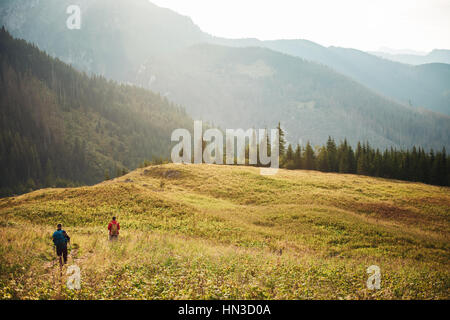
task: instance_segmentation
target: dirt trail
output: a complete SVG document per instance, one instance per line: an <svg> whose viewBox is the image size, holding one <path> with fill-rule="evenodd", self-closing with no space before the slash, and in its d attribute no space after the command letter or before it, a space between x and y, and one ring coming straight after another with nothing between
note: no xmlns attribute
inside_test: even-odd
<svg viewBox="0 0 450 320"><path fill-rule="evenodd" d="M59 264L59 260L55 253L53 251L54 259L51 261L44 263L44 269L47 270L54 267L57 264ZM68 264L71 259L74 265L76 261L81 260L80 258L73 258L77 256L78 252L78 248L75 249L71 249L70 252L69 254L68 252Z"/></svg>

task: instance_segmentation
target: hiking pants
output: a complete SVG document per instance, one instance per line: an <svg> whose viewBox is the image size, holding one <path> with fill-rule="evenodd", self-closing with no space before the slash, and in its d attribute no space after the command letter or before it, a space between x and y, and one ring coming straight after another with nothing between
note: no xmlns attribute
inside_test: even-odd
<svg viewBox="0 0 450 320"><path fill-rule="evenodd" d="M64 246L56 246L57 257L61 257L62 255L63 259L65 265L67 262L67 257L68 253L67 249L67 245L62 245Z"/></svg>

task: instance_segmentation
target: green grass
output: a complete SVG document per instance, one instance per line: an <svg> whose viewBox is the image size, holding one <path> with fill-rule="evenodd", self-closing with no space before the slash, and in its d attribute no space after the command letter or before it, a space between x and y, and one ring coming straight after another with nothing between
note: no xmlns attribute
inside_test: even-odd
<svg viewBox="0 0 450 320"><path fill-rule="evenodd" d="M351 175L329 174L311 171L294 171L280 170L276 176L260 176L259 169L249 167L169 164L139 169L123 177L94 186L69 189L47 189L16 197L0 199L0 299L15 299L450 299L449 236L450 188ZM72 238L72 252L68 263L81 267L82 289L73 291L66 288L67 275L60 276L55 260L50 238L56 223L61 223ZM371 264L381 267L381 289L373 291L366 289L367 269ZM112 215L117 215L122 228L119 242L108 242L106 226Z"/></svg>

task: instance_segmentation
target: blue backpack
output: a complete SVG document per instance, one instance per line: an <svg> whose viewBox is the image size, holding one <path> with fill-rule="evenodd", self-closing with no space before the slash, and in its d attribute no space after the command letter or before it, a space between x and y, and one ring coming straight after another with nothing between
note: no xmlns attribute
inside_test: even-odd
<svg viewBox="0 0 450 320"><path fill-rule="evenodd" d="M66 232L63 230L56 230L53 234L53 241L55 245L59 247L65 245L66 245L67 241L66 234L65 236Z"/></svg>

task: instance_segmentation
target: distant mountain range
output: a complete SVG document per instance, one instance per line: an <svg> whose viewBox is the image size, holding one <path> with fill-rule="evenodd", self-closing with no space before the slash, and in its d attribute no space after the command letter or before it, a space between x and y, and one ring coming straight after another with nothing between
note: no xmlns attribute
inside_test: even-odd
<svg viewBox="0 0 450 320"><path fill-rule="evenodd" d="M443 63L450 64L450 50L436 49L425 55L414 54L408 53L409 54L403 53L392 53L379 51L369 52L374 55L390 60L406 64L416 65L432 63Z"/></svg>
<svg viewBox="0 0 450 320"><path fill-rule="evenodd" d="M234 40L215 38L213 42L225 45L242 47L253 46L264 47L311 61L317 62L330 67L339 72L352 78L371 89L385 96L407 105L417 107L421 107L438 112L450 115L450 65L441 63L416 66L412 66L387 60L359 50L335 47L324 47L308 40L285 40L261 41L254 39L242 39Z"/></svg>
<svg viewBox="0 0 450 320"><path fill-rule="evenodd" d="M308 140L320 145L330 135L340 139L348 138L351 144L355 144L359 140L367 140L377 146L399 146L406 147L414 144L438 147L449 143L450 118L424 110L420 111L397 103L371 91L358 83L324 66L264 48L252 47L235 48L208 44L198 44L159 59L148 62L134 81L143 86L148 85L152 90L168 93L169 97L175 101L183 104L194 118L202 118L226 128L274 127L278 121L282 122L287 132L288 140L295 143L300 139L303 144Z"/></svg>
<svg viewBox="0 0 450 320"><path fill-rule="evenodd" d="M368 140L378 147L409 147L416 145L432 148L450 147L450 66L446 64L433 64L410 66L386 60L358 50L331 47L326 48L306 40L259 41L254 39L222 39L203 33L189 18L156 6L145 0L70 0L5 0L0 5L0 22L15 36L34 42L43 50L83 71L102 75L121 82L136 84L159 92L171 100L184 106L190 115L228 128L274 126L279 120L286 129L288 140L293 143L311 141L316 144L322 144L330 134L338 140L347 137L352 144L359 140ZM67 30L65 22L67 5L78 4L82 10L82 30Z"/></svg>

